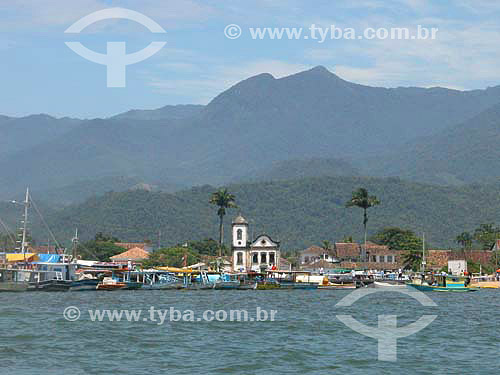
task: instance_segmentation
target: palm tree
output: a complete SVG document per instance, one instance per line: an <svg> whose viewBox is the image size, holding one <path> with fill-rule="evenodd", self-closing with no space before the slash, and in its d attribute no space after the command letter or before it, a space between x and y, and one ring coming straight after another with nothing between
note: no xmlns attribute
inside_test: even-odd
<svg viewBox="0 0 500 375"><path fill-rule="evenodd" d="M472 255L472 249L471 251L472 246L473 236L468 232L462 232L461 234L456 237L456 242L463 247L464 255L468 254L467 253L466 250L469 249L471 253L470 256Z"/></svg>
<svg viewBox="0 0 500 375"><path fill-rule="evenodd" d="M327 255L332 255L331 253L332 249L332 245L330 241L329 240L326 240L322 241L322 246L324 250L329 254Z"/></svg>
<svg viewBox="0 0 500 375"><path fill-rule="evenodd" d="M367 235L367 221L368 223L367 209L374 206L375 206L381 203L376 196L370 196L368 192L365 188L360 188L357 190L352 192L352 198L346 203L346 207L358 207L363 209L364 217L363 215L364 237L364 249L362 255L363 260L365 260L366 253Z"/></svg>
<svg viewBox="0 0 500 375"><path fill-rule="evenodd" d="M403 256L403 264L405 269L408 269L417 270L420 264L421 264L422 256L419 251L413 250L408 250Z"/></svg>
<svg viewBox="0 0 500 375"><path fill-rule="evenodd" d="M219 225L219 256L222 256L223 238L224 234L223 227L223 219L226 213L226 209L231 208L236 208L235 197L233 194L229 193L227 189L220 189L212 194L209 202L219 207L217 214L220 220Z"/></svg>

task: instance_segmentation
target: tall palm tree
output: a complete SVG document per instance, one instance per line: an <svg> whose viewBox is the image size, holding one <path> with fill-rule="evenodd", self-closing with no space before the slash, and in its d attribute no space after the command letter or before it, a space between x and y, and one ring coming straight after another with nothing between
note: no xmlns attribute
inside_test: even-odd
<svg viewBox="0 0 500 375"><path fill-rule="evenodd" d="M222 256L223 239L224 235L223 226L223 219L226 213L226 209L231 208L236 208L235 197L233 194L229 193L227 189L220 189L212 194L209 202L219 207L217 214L220 220L219 225L219 256Z"/></svg>
<svg viewBox="0 0 500 375"><path fill-rule="evenodd" d="M376 196L370 196L366 188L360 188L357 190L352 192L352 198L346 203L346 207L358 207L363 209L364 217L363 215L364 237L364 249L361 255L364 261L366 256L367 234L367 225L368 219L367 212L368 208L381 204L379 200Z"/></svg>
<svg viewBox="0 0 500 375"><path fill-rule="evenodd" d="M469 249L470 251L469 257L471 257L472 253L472 249L471 251L472 246L473 236L468 232L462 232L461 234L456 237L456 242L460 245L462 246L464 253L465 257L467 255L467 251L465 250Z"/></svg>
<svg viewBox="0 0 500 375"><path fill-rule="evenodd" d="M331 242L329 240L326 240L322 241L322 246L325 251L331 256L332 246Z"/></svg>

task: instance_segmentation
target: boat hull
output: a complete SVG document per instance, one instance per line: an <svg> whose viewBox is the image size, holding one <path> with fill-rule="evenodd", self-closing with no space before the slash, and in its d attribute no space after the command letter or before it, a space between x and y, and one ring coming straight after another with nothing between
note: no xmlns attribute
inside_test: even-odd
<svg viewBox="0 0 500 375"><path fill-rule="evenodd" d="M0 292L24 292L28 290L29 286L30 285L26 282L0 282Z"/></svg>
<svg viewBox="0 0 500 375"><path fill-rule="evenodd" d="M375 288L406 288L406 284L402 283L398 283L396 282L394 283L390 282L386 282L374 281L374 283L373 283Z"/></svg>
<svg viewBox="0 0 500 375"><path fill-rule="evenodd" d="M46 291L50 292L59 291L69 291L73 282L69 281L61 280L45 280L47 281L33 282L29 283L28 291Z"/></svg>
<svg viewBox="0 0 500 375"><path fill-rule="evenodd" d="M301 289L305 290L314 289L318 289L318 284L316 283L302 282L280 282L280 289Z"/></svg>
<svg viewBox="0 0 500 375"><path fill-rule="evenodd" d="M150 290L173 290L182 289L186 286L182 283L172 283L170 284L143 284L141 289Z"/></svg>
<svg viewBox="0 0 500 375"><path fill-rule="evenodd" d="M95 291L99 282L99 280L95 279L84 279L86 280L81 280L73 282L71 285L70 291Z"/></svg>
<svg viewBox="0 0 500 375"><path fill-rule="evenodd" d="M356 285L354 284L341 284L337 285L320 285L319 284L318 289L324 290L328 290L333 289L331 290L350 289L356 289Z"/></svg>
<svg viewBox="0 0 500 375"><path fill-rule="evenodd" d="M466 287L447 287L433 286L427 285L411 284L407 284L408 286L416 289L420 291L425 291L425 292L429 291L436 292L471 292L480 290L478 288Z"/></svg>

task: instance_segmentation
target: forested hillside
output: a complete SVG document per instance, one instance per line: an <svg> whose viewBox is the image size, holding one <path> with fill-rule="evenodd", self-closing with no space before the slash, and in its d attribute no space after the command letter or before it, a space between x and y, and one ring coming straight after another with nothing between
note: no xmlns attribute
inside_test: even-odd
<svg viewBox="0 0 500 375"><path fill-rule="evenodd" d="M227 186L234 195L240 208L231 210L226 217L226 225L230 225L231 218L240 212L250 221L252 234L264 232L281 241L285 249L301 248L313 244L318 244L323 240L337 241L346 236L352 235L359 242L362 237L362 210L355 208L345 208L345 203L350 197L353 190L363 186L380 199L381 205L370 209L368 227L371 234L384 227L396 226L412 230L419 234L425 231L428 242L435 246L457 246L454 241L458 234L484 223L497 221L500 210L499 184L456 187L442 187L413 183L394 178L324 177L285 181L250 183ZM160 230L162 245L171 244L217 236L217 209L207 202L215 188L207 185L174 193L152 192L141 190L125 192L108 193L100 197L90 199L83 204L70 206L50 215L49 223L56 231L59 238L70 239L75 228L78 227L83 239L92 238L96 232L105 232L128 241L150 239L156 241Z"/></svg>

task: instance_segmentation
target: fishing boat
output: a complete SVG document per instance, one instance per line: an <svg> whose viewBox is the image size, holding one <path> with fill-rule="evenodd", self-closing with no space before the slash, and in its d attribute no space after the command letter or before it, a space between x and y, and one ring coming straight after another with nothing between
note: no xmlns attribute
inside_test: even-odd
<svg viewBox="0 0 500 375"><path fill-rule="evenodd" d="M28 239L28 227L27 229L29 207L33 205L36 207L27 188L24 202L11 201L24 206L23 222L21 244L18 253L6 254L6 260L9 264L5 268L0 270L0 291L68 291L70 288L75 278L75 274L76 264L70 262L70 258L65 255L28 253L29 246ZM41 213L36 209L42 220ZM58 244L52 234L49 230L57 245Z"/></svg>
<svg viewBox="0 0 500 375"><path fill-rule="evenodd" d="M459 276L447 275L435 275L427 279L423 278L414 280L413 282L407 284L407 285L420 291L450 292L470 292L479 290L479 288L466 285L467 278Z"/></svg>
<svg viewBox="0 0 500 375"><path fill-rule="evenodd" d="M47 271L35 269L0 269L0 291L14 292L33 291L67 291L71 288L72 281L63 278L60 272Z"/></svg>
<svg viewBox="0 0 500 375"><path fill-rule="evenodd" d="M280 289L318 289L318 283L311 281L311 272L307 271L289 271L273 270L268 272L267 280L274 280L280 285Z"/></svg>
<svg viewBox="0 0 500 375"><path fill-rule="evenodd" d="M28 290L29 284L30 275L29 271L24 273L22 270L10 269L0 269L0 292L23 292Z"/></svg>
<svg viewBox="0 0 500 375"><path fill-rule="evenodd" d="M483 289L500 289L500 281L497 276L492 275L489 275L485 276L474 276L471 281L470 286L473 287Z"/></svg>
<svg viewBox="0 0 500 375"><path fill-rule="evenodd" d="M124 282L136 282L142 284L141 289L154 290L180 289L184 287L183 280L177 277L172 272L156 270L152 269L153 270L149 270L133 271L124 273Z"/></svg>
<svg viewBox="0 0 500 375"><path fill-rule="evenodd" d="M72 285L72 281L68 280L64 280L50 279L52 280L47 280L32 282L29 283L28 291L45 291L50 292L69 291Z"/></svg>
<svg viewBox="0 0 500 375"><path fill-rule="evenodd" d="M109 291L121 289L126 289L126 283L115 279L112 277L105 277L102 281L97 284L96 289L97 290L102 290Z"/></svg>
<svg viewBox="0 0 500 375"><path fill-rule="evenodd" d="M220 279L216 280L213 286L214 289L223 290L235 290L252 289L256 288L250 288L246 285L245 280L245 275L241 273L237 274L230 274L224 273L220 275Z"/></svg>

